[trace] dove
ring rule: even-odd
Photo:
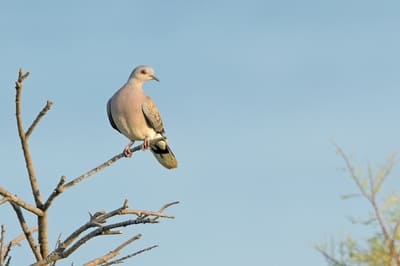
[[[178,167],[178,162],[174,154],[168,144],[162,120],[159,112],[151,97],[145,94],[143,88],[144,83],[151,80],[159,81],[154,72],[153,67],[142,65],[135,68],[130,75],[128,81],[107,101],[107,113],[109,121],[112,127],[130,140],[123,152],[126,157],[131,157],[132,153],[130,149],[134,142],[140,140],[144,142],[141,146],[142,150],[150,149],[153,154],[160,164],[168,169],[172,169]],[[150,141],[158,138],[164,138],[155,143]]]

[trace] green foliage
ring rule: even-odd
[[[342,199],[350,199],[359,196],[364,197],[370,204],[372,211],[368,218],[361,221],[352,221],[357,224],[361,224],[372,228],[372,236],[368,237],[363,240],[358,240],[351,236],[346,239],[342,240],[337,244],[333,243],[320,245],[315,248],[324,256],[328,265],[333,266],[400,266],[400,257],[399,253],[400,245],[399,241],[400,239],[400,194],[394,191],[385,196],[382,191],[384,184],[391,172],[396,161],[396,155],[390,156],[384,164],[380,166],[375,170],[369,164],[366,171],[356,170],[349,158],[340,147],[336,146],[338,154],[344,159],[347,171],[357,187],[358,192],[343,196]]]

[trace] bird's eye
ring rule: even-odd
[[[147,74],[147,73],[145,69],[143,69],[139,72],[142,74]]]

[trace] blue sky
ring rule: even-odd
[[[143,63],[153,66],[161,82],[146,83],[145,89],[157,104],[162,115],[171,146],[180,163],[178,170],[165,171],[148,152],[136,154],[132,159],[123,160],[63,194],[49,212],[51,240],[54,244],[60,232],[64,237],[88,219],[87,212],[117,209],[127,197],[132,208],[155,209],[170,201],[180,200],[181,204],[167,211],[177,216],[175,220],[164,220],[161,224],[126,228],[123,237],[105,237],[92,242],[58,265],[80,264],[109,251],[134,233],[143,233],[142,240],[132,245],[126,252],[157,244],[161,246],[127,264],[153,265],[157,264],[178,265],[324,265],[324,260],[313,247],[331,236],[339,238],[357,230],[345,217],[368,214],[368,204],[362,200],[342,201],[339,196],[357,190],[340,168],[345,165],[335,152],[333,140],[354,156],[357,164],[364,165],[367,161],[381,163],[391,153],[399,149],[400,128],[398,124],[400,76],[399,1],[251,1],[69,1],[1,2],[0,7],[1,58],[0,69],[0,115],[2,132],[0,158],[2,162],[1,185],[32,203],[17,133],[14,114],[14,84],[19,66],[32,73],[25,83],[23,111],[27,126],[49,98],[55,104],[31,137],[31,147],[43,195],[47,196],[63,174],[70,180],[122,151],[127,140],[108,125],[105,108],[106,101],[127,79],[133,68]],[[19,228],[8,205],[1,205],[0,223],[6,224],[10,237],[19,234]],[[15,265],[27,265],[33,258],[18,255],[28,248],[25,243],[13,251]],[[395,168],[393,179],[399,173]]]

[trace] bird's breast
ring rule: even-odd
[[[133,90],[121,90],[113,97],[112,106],[113,113],[112,113],[114,121],[121,133],[131,140],[142,140],[146,138],[146,137],[151,138],[156,134],[154,130],[148,126],[142,110],[142,103],[144,99],[144,94],[137,93]]]

